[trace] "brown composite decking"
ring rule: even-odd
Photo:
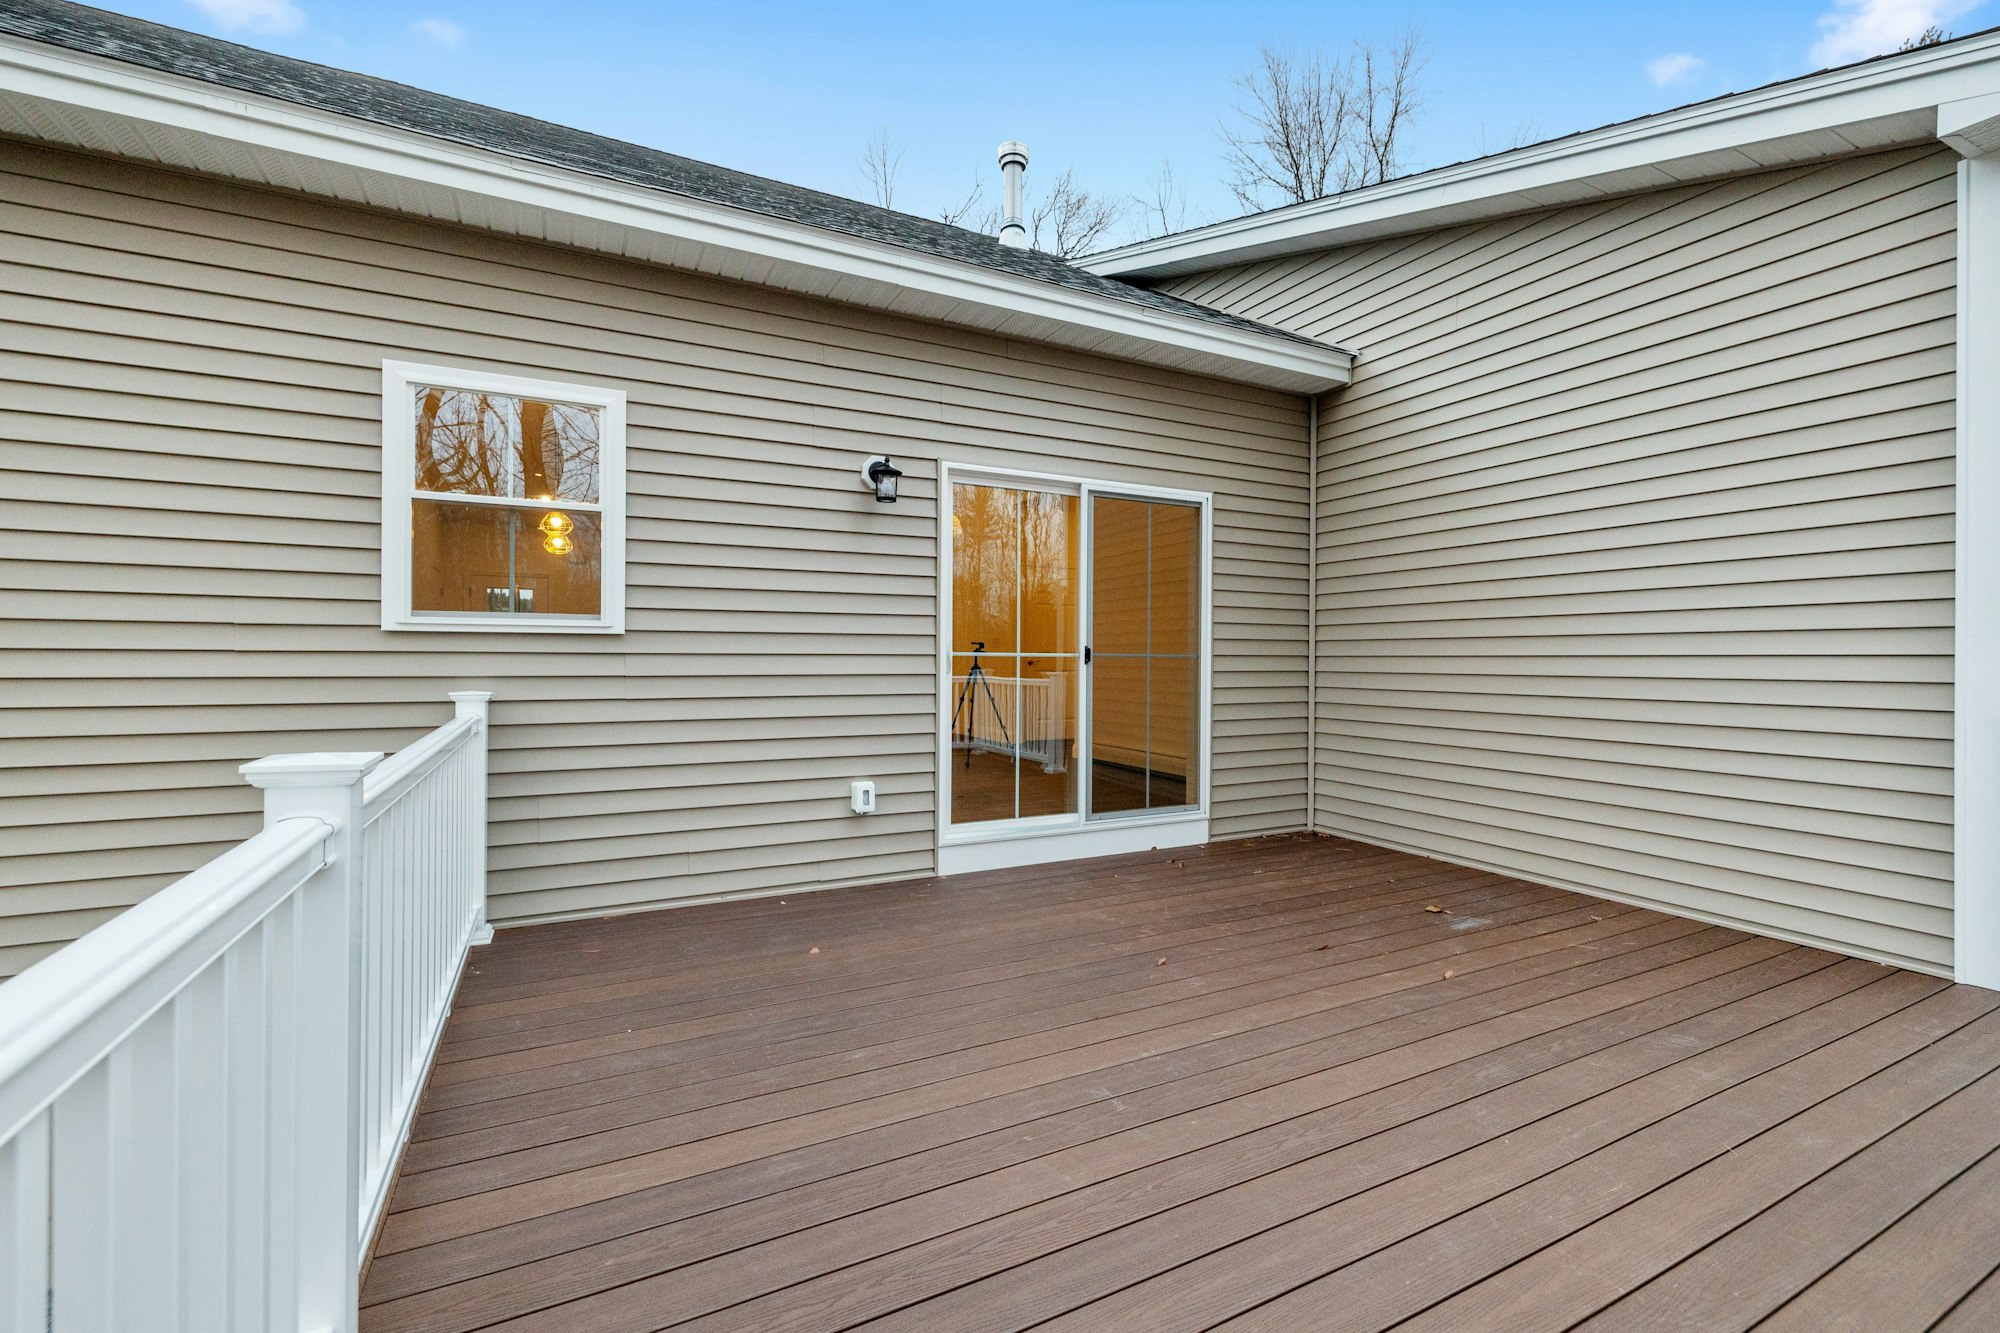
[[[1305,836],[509,931],[473,956],[365,1284],[363,1330],[1054,1329],[2000,1329],[2000,994],[1377,848]]]

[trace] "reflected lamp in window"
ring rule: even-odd
[[[612,390],[390,362],[384,366],[384,628],[620,632],[623,627],[623,394]]]

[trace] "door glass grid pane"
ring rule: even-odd
[[[956,825],[1077,812],[1079,524],[1077,496],[1029,489],[962,483],[952,487],[953,641],[950,689],[950,821]]]
[[[1107,497],[1092,498],[1092,597],[1091,812],[1093,816],[1197,807],[1200,803],[1200,510],[1191,505]]]

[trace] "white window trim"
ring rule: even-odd
[[[382,611],[381,628],[392,631],[519,633],[618,634],[625,629],[625,466],[626,394],[620,390],[386,359],[383,363]],[[592,618],[535,613],[416,614],[411,604],[412,546],[410,514],[415,495],[415,386],[426,385],[595,407],[602,411],[599,445],[599,513],[601,517],[601,615]],[[483,497],[465,496],[466,502],[481,503]]]
[[[1213,493],[1110,481],[1076,476],[946,462],[940,464],[938,512],[939,651],[937,669],[937,871],[945,875],[1205,843],[1208,839],[1213,797]],[[1063,488],[1086,498],[1103,495],[1162,500],[1198,506],[1201,517],[1201,670],[1199,694],[1201,753],[1199,806],[1160,814],[1130,813],[1090,820],[1083,812],[953,829],[950,820],[950,707],[952,695],[952,485],[960,481]],[[1088,753],[1090,677],[1084,674],[1079,690],[1079,750]],[[1079,627],[1087,644],[1090,609],[1088,579],[1079,596]],[[1087,550],[1089,535],[1086,505],[1078,511]]]

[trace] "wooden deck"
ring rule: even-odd
[[[508,931],[474,956],[365,1285],[366,1331],[478,1329],[1191,1329],[2000,1330],[2000,994],[1357,844],[1292,837],[1064,866]]]

